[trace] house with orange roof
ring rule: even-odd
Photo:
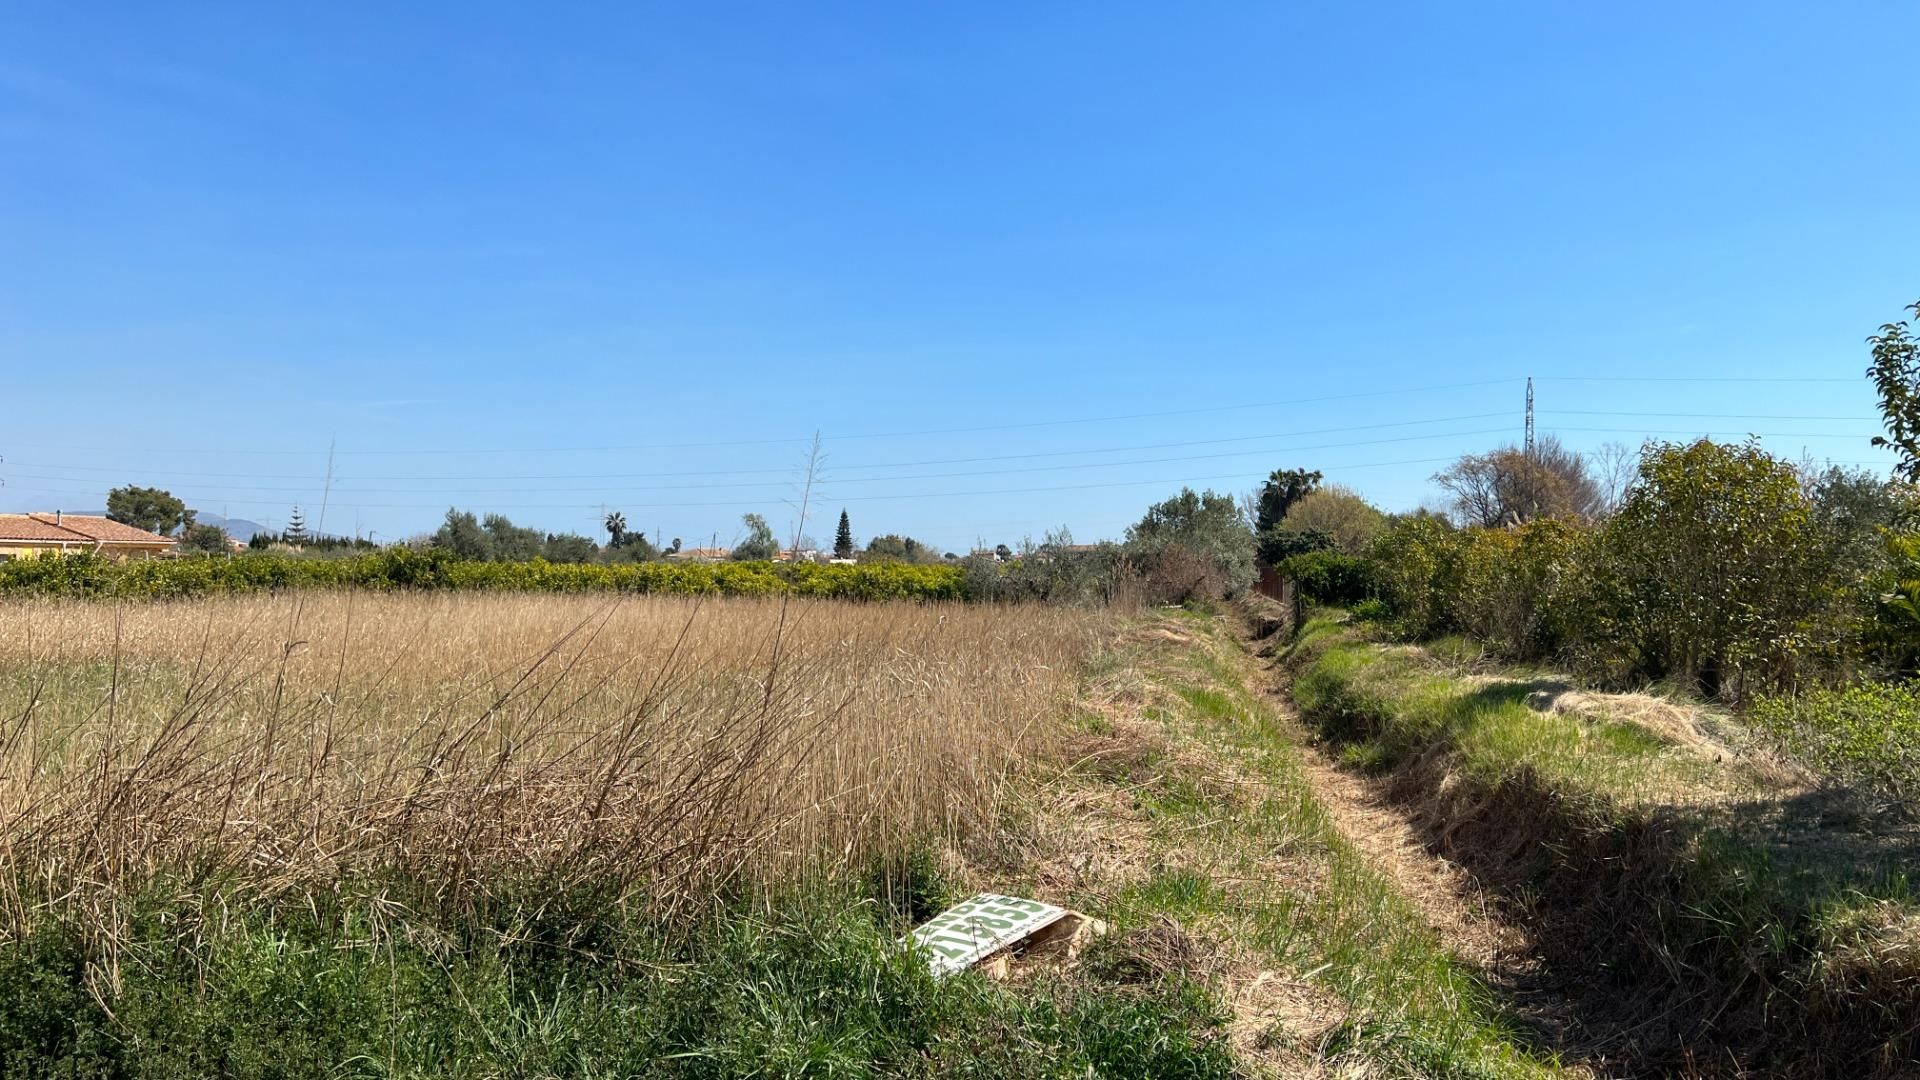
[[[176,539],[136,528],[102,516],[54,513],[0,514],[0,560],[37,557],[41,555],[89,552],[117,559],[148,558],[169,554],[175,551]]]

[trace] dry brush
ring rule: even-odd
[[[866,604],[775,599],[599,598],[541,595],[308,593],[131,605],[29,599],[0,603],[0,858],[6,866],[1,932],[18,935],[45,914],[79,915],[111,934],[121,898],[159,882],[205,900],[238,889],[278,898],[396,875],[411,884],[411,899],[459,910],[511,896],[578,896],[679,909],[741,879],[888,856],[924,839],[954,837],[989,820],[1006,773],[1053,731],[1078,665],[1099,638],[1099,616],[1060,609]]]

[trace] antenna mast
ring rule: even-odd
[[[1526,383],[1525,415],[1524,430],[1524,452],[1529,459],[1533,456],[1535,443],[1534,393],[1533,378],[1529,376]]]

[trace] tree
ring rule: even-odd
[[[490,557],[497,561],[526,561],[541,556],[545,550],[546,536],[538,530],[515,525],[505,515],[494,513],[485,516],[482,520],[482,527],[488,535],[491,549]]]
[[[542,555],[547,561],[557,563],[584,563],[593,562],[599,554],[599,547],[591,538],[576,534],[565,533],[561,534],[550,534],[546,537]]]
[[[1160,568],[1191,562],[1218,579],[1218,589],[1206,588],[1230,596],[1247,590],[1255,577],[1255,539],[1232,495],[1208,491],[1198,494],[1185,487],[1179,494],[1149,508],[1141,520],[1127,529],[1125,549],[1129,556]],[[1184,583],[1180,589],[1191,593],[1196,583]]]
[[[162,489],[130,486],[111,489],[107,497],[107,516],[112,520],[150,532],[168,535],[193,522],[194,516],[181,500]]]
[[[677,554],[682,550],[682,538],[676,537],[672,539],[669,552]]]
[[[1287,515],[1293,505],[1316,489],[1323,478],[1321,472],[1296,469],[1274,470],[1258,492],[1255,518],[1253,526],[1255,532],[1263,532],[1279,524]]]
[[[1282,532],[1319,534],[1327,537],[1332,547],[1347,555],[1361,555],[1370,542],[1386,528],[1386,516],[1353,490],[1339,485],[1330,485],[1314,490],[1294,503],[1277,527]]]
[[[1434,475],[1433,480],[1453,496],[1455,510],[1463,524],[1492,528],[1521,523],[1545,516],[1593,517],[1602,503],[1601,492],[1579,454],[1567,449],[1552,435],[1539,438],[1532,453],[1510,445],[1485,454],[1466,454],[1447,469]]]
[[[742,521],[747,530],[748,536],[734,547],[731,556],[735,561],[765,561],[773,559],[779,550],[777,539],[765,520],[761,515],[749,513],[742,516]]]
[[[1265,565],[1276,566],[1293,556],[1334,549],[1336,545],[1332,537],[1324,532],[1312,530],[1289,530],[1282,526],[1276,526],[1259,535],[1257,539],[1257,553],[1259,561]]]
[[[1589,460],[1598,493],[1595,511],[1598,516],[1610,516],[1618,510],[1638,473],[1641,450],[1617,441],[1610,441],[1602,444]]]
[[[935,549],[913,538],[894,534],[871,538],[864,554],[867,561],[928,562],[938,561],[938,554]]]
[[[604,552],[607,562],[631,563],[647,562],[657,559],[661,552],[641,533],[627,532],[624,536],[623,542],[617,546],[609,545]]]
[[[296,504],[292,508],[288,526],[283,535],[283,540],[290,544],[302,544],[308,539],[304,524],[304,519],[300,507]]]
[[[441,527],[433,535],[431,542],[434,547],[449,550],[457,559],[483,561],[492,557],[492,544],[490,535],[484,530],[474,514],[450,508]]]
[[[1831,571],[1808,498],[1794,469],[1752,444],[1726,446],[1703,439],[1691,444],[1650,446],[1644,454],[1638,482],[1605,531],[1609,575],[1618,583],[1619,613],[1629,624],[1649,675],[1679,677],[1710,693],[1730,689],[1739,697],[1748,687],[1728,680],[1756,673],[1774,687],[1790,676],[1797,650],[1806,644],[1805,628],[1827,599]]]
[[[1920,481],[1920,339],[1914,338],[1909,320],[1886,323],[1866,341],[1872,346],[1872,362],[1867,373],[1876,386],[1888,436],[1874,436],[1872,446],[1895,449],[1901,460],[1895,466],[1896,475],[1909,482]],[[1920,319],[1920,300],[1907,308]]]
[[[180,546],[184,549],[210,554],[220,554],[230,552],[229,536],[223,528],[211,525],[194,523],[186,526]]]
[[[850,521],[847,511],[843,509],[839,519],[833,548],[835,558],[842,559],[852,559],[855,550]]]
[[[609,548],[618,548],[624,545],[627,535],[627,524],[623,514],[617,511],[607,513],[604,522],[604,526],[610,537]]]

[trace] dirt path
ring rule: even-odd
[[[1301,753],[1301,767],[1339,831],[1419,909],[1430,927],[1459,955],[1481,968],[1501,967],[1525,960],[1529,951],[1526,935],[1499,917],[1466,870],[1428,850],[1415,828],[1401,812],[1385,802],[1375,783],[1338,768],[1316,747]]]
[[[1426,922],[1452,952],[1481,971],[1488,984],[1508,1001],[1512,1010],[1538,1042],[1574,1060],[1590,1055],[1590,1039],[1583,1037],[1577,1002],[1545,976],[1529,933],[1504,915],[1466,869],[1428,850],[1413,822],[1400,810],[1386,801],[1377,783],[1339,768],[1317,747],[1302,751],[1300,762],[1316,794],[1338,831],[1421,912]]]
[[[1546,977],[1529,931],[1505,913],[1467,869],[1429,850],[1415,821],[1386,797],[1384,783],[1340,767],[1321,746],[1303,736],[1299,764],[1337,830],[1420,911],[1427,924],[1452,952],[1479,970],[1490,986],[1503,997],[1534,1039],[1576,1061],[1586,1056],[1595,1060],[1584,1070],[1591,1075],[1607,1075],[1579,1023],[1579,1007],[1573,997]],[[1277,660],[1262,661],[1275,707],[1300,725],[1289,691],[1287,674]]]

